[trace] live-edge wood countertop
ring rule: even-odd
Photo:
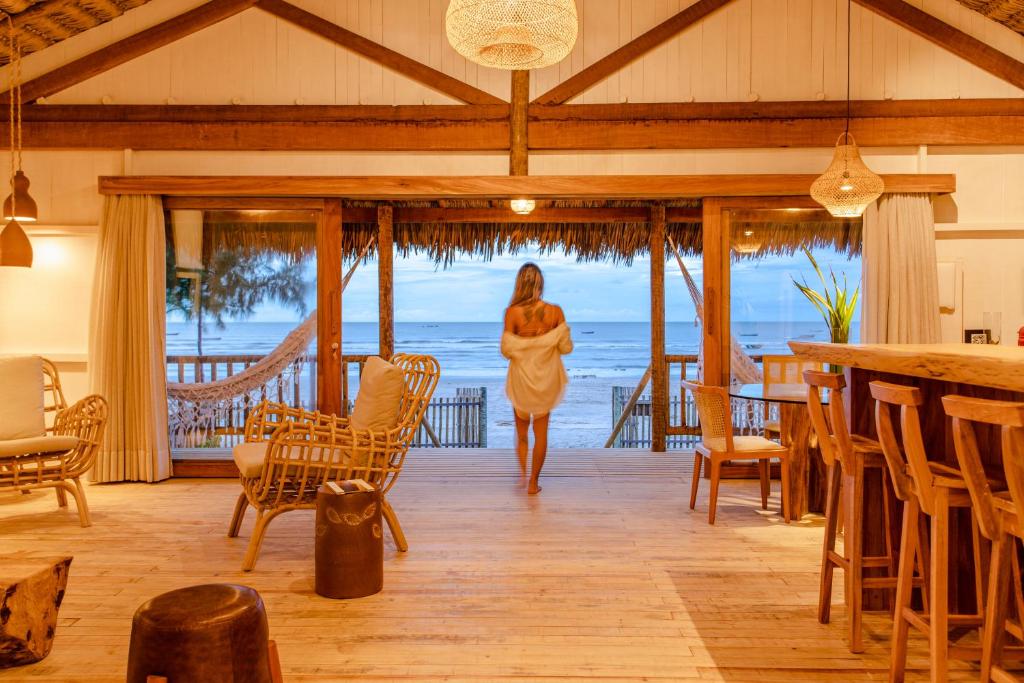
[[[840,344],[790,341],[789,345],[795,355],[812,360],[843,366],[1014,391],[1024,392],[1024,347],[995,345],[949,344]]]

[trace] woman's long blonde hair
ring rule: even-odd
[[[543,293],[544,281],[540,268],[532,262],[528,262],[521,267],[517,274],[513,293],[509,306],[515,306],[539,301]]]

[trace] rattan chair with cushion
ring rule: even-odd
[[[235,447],[233,455],[239,470],[243,490],[238,499],[228,532],[229,537],[237,536],[245,513],[249,506],[255,508],[257,517],[243,565],[245,571],[253,570],[268,523],[276,516],[290,510],[315,508],[317,488],[328,482],[362,478],[382,492],[382,511],[399,551],[406,551],[408,546],[396,515],[385,496],[396,481],[440,376],[439,364],[432,356],[396,354],[389,363],[376,357],[368,359],[360,379],[360,388],[351,417],[344,418],[267,402],[260,404],[247,419],[245,431],[246,442]]]
[[[91,523],[88,507],[80,479],[93,465],[107,421],[107,403],[101,396],[89,395],[68,408],[64,397],[57,369],[49,360],[36,356],[0,356],[0,491],[15,490],[27,493],[33,489],[51,487],[56,489],[59,507],[67,507],[67,492],[74,496],[82,527],[88,527]]]
[[[769,472],[770,460],[777,459],[781,464],[781,512],[786,523],[790,522],[789,497],[789,448],[760,436],[734,436],[729,393],[725,388],[687,382],[682,382],[683,387],[692,393],[700,420],[701,442],[696,446],[693,476],[691,486],[690,509],[695,509],[702,464],[707,461],[710,479],[709,524],[715,524],[717,503],[722,464],[728,461],[741,460],[752,460],[757,461],[760,475],[762,509],[766,509],[770,485]]]

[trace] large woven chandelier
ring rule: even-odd
[[[446,15],[446,32],[450,43],[455,50],[470,61],[489,67],[511,70],[538,69],[558,63],[570,53],[576,41],[578,30],[578,24],[575,0],[451,0]]]
[[[811,184],[810,195],[835,217],[850,218],[861,216],[868,206],[884,193],[884,182],[881,177],[871,171],[861,158],[857,145],[849,130],[851,115],[850,81],[852,0],[848,0],[847,25],[848,30],[847,49],[847,90],[846,94],[847,110],[845,131],[838,137],[831,165]]]

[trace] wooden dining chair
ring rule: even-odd
[[[840,374],[807,369],[803,377],[808,387],[808,409],[827,471],[826,489],[825,532],[822,553],[818,617],[820,623],[829,623],[834,569],[838,567],[845,572],[845,599],[848,613],[849,649],[855,654],[863,651],[862,621],[864,591],[871,589],[896,589],[896,563],[889,531],[891,515],[888,493],[882,496],[883,507],[882,524],[879,535],[885,537],[886,551],[884,555],[864,556],[864,497],[866,472],[878,472],[882,481],[883,491],[888,489],[888,477],[881,446],[878,442],[859,435],[851,435],[846,420],[843,396],[845,378]],[[840,516],[843,524],[844,540],[841,552],[835,549]],[[864,568],[885,568],[885,576],[864,577]],[[826,417],[822,390],[828,390],[828,417]]]
[[[889,681],[903,681],[906,664],[909,628],[913,626],[929,637],[931,681],[947,680],[948,659],[980,660],[980,647],[951,644],[949,629],[978,629],[984,625],[981,550],[981,540],[966,481],[958,469],[927,459],[919,413],[924,398],[918,388],[873,380],[869,386],[875,402],[876,428],[897,497],[904,502]],[[970,613],[950,614],[948,610],[950,534],[951,508],[970,509],[972,514],[972,540],[971,551],[975,572],[975,591],[977,610]],[[922,577],[915,573],[915,558],[921,568],[928,563],[930,580],[925,614],[919,614],[911,608],[911,595],[914,584]],[[926,546],[920,522],[922,512],[930,521],[930,545]],[[895,427],[894,412],[899,412],[899,438]]]
[[[1008,653],[1004,644],[1007,632],[1024,643],[1021,624],[1008,622],[1007,615],[1011,584],[1015,589],[1018,619],[1023,619],[1019,567],[1016,562],[1017,539],[1024,539],[1021,512],[1024,508],[1024,403],[951,395],[942,398],[946,414],[952,417],[955,450],[972,502],[981,533],[992,542],[985,613],[986,622],[983,634],[980,680],[985,683],[991,680],[1003,683],[1020,681],[1001,666]],[[1008,490],[1001,492],[986,472],[982,461],[976,424],[999,427],[1003,469]],[[1013,648],[1014,658],[1021,658],[1021,648]]]
[[[789,385],[798,384],[803,384],[803,371],[808,370],[822,370],[823,366],[821,362],[808,360],[794,355],[782,355],[764,354],[762,358],[763,391],[765,397],[769,396],[773,385],[785,384]],[[765,401],[764,406],[764,435],[770,438],[774,435],[781,435],[781,428],[778,405]]]
[[[693,394],[699,418],[701,433],[701,443],[696,447],[693,477],[691,485],[690,510],[695,509],[702,464],[706,460],[710,476],[709,525],[715,523],[718,494],[722,464],[727,461],[738,460],[754,460],[758,462],[761,485],[761,495],[762,509],[766,509],[770,485],[768,465],[773,458],[781,461],[781,507],[784,520],[788,523],[790,519],[789,501],[790,497],[788,459],[790,451],[788,447],[760,436],[734,436],[729,394],[725,388],[683,381],[682,386]]]

